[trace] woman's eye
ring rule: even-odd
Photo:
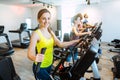
[[[45,18],[42,19],[45,20]]]
[[[47,19],[50,20],[50,18]]]

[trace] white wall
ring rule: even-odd
[[[104,3],[100,3],[88,5],[83,4],[85,5],[83,5],[71,6],[67,5],[62,8],[63,12],[62,10],[62,21],[64,21],[62,24],[62,28],[66,28],[65,30],[69,32],[68,29],[71,27],[67,27],[71,25],[68,25],[72,23],[68,22],[70,18],[71,17],[80,12],[80,13],[84,14],[82,13],[88,13],[89,17],[89,21],[91,24],[95,24],[94,23],[102,21],[103,22],[102,26],[101,26],[103,30],[103,34],[101,38],[103,40],[101,41],[109,42],[114,39],[117,38],[119,38],[120,40],[120,21],[119,23],[120,15],[119,17],[120,11],[120,0],[112,0]],[[66,21],[67,19],[67,22],[64,22]]]
[[[33,7],[35,6],[31,7],[33,8],[29,7],[16,6],[6,5],[0,4],[0,25],[4,25],[5,27],[4,33],[7,33],[11,41],[14,40],[15,40],[19,38],[19,35],[17,34],[9,33],[9,30],[14,30],[19,29],[21,23],[24,23],[26,19],[30,18],[31,20],[31,27],[34,28],[38,25],[37,18],[36,19],[38,11],[43,8],[46,8],[42,6],[44,5],[42,5],[38,7]],[[52,19],[51,22],[51,26],[54,32],[57,28],[57,11],[55,7],[51,7],[53,8],[48,8],[48,9],[51,13],[52,17],[51,15]],[[0,37],[0,43],[6,41],[3,37]],[[21,35],[24,36],[24,34],[27,34],[25,33]]]
[[[57,7],[57,20],[61,20],[62,18],[62,10],[61,6],[57,6],[56,9]]]
[[[62,9],[61,17],[57,12],[58,11],[57,8],[53,7],[54,8],[47,8],[51,11],[52,17],[52,21],[51,26],[54,31],[57,29],[57,18],[63,19],[62,20],[62,28],[65,30],[69,30],[67,29],[68,27],[69,28],[71,23],[70,22],[70,17],[71,17],[77,13],[80,12],[82,13],[87,12],[89,15],[89,20],[91,23],[95,23],[96,22],[101,21],[103,22],[102,26],[103,32],[102,41],[104,41],[109,42],[115,38],[119,38],[120,40],[120,27],[119,29],[120,24],[119,20],[120,18],[119,13],[120,15],[120,0],[111,0],[111,2],[108,1],[107,3],[92,4],[89,6],[84,5],[80,5],[75,7],[72,6],[68,8],[66,8],[66,11],[64,6],[64,10]],[[0,4],[0,25],[4,25],[5,27],[5,33],[9,33],[8,34],[11,40],[18,39],[18,35],[17,34],[13,34],[8,32],[9,30],[18,29],[20,27],[20,23],[25,22],[26,17],[27,18],[31,18],[32,22],[32,28],[35,28],[37,25],[38,24],[36,16],[37,16],[37,12],[41,9],[44,8],[43,6],[31,8],[32,9],[28,8],[19,6],[13,6]],[[0,39],[0,41],[3,41],[1,38]],[[68,7],[68,5],[66,6]],[[67,28],[65,27],[67,26]]]
[[[103,29],[103,33],[102,40],[105,41],[109,41],[109,42],[114,39],[117,38],[115,39],[120,39],[120,19],[119,21],[120,17],[120,0],[113,0],[113,1],[107,4],[101,4],[104,6],[101,7],[102,15],[103,19],[102,17],[103,23],[102,27]]]
[[[20,38],[18,36],[20,35],[16,34],[14,34],[7,32],[10,30],[14,30],[19,29],[21,23],[24,23],[26,18],[32,17],[31,16],[31,10],[28,8],[23,7],[19,6],[13,6],[0,4],[0,25],[4,25],[5,27],[4,33],[7,33],[9,36],[10,40],[14,40]],[[0,37],[0,42],[4,41],[6,40],[1,40],[4,38],[1,39]]]
[[[94,20],[96,16],[96,21],[102,21],[103,22],[102,26],[103,32],[102,39],[101,37],[102,41],[109,42],[114,39],[116,39],[114,38],[120,39],[120,21],[119,23],[120,15],[119,17],[120,11],[120,0],[114,0],[110,1],[109,3],[109,1],[106,3],[100,3],[99,5],[95,5],[91,6],[97,11],[92,12],[94,13],[95,12],[97,13],[93,15],[95,15]]]

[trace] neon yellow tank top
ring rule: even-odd
[[[37,32],[40,38],[40,39],[39,43],[38,41],[36,46],[37,48],[37,52],[40,53],[41,51],[40,50],[45,47],[47,48],[44,54],[44,59],[40,67],[44,68],[50,66],[52,64],[53,60],[53,49],[54,41],[52,36],[50,39],[45,38],[40,31],[41,30],[37,30],[34,32]]]

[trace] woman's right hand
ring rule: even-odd
[[[87,34],[91,35],[92,32],[90,31],[88,31]]]
[[[34,61],[38,62],[42,62],[44,58],[44,54],[37,54],[36,56],[36,60]]]

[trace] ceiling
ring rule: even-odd
[[[14,5],[19,5],[30,6],[31,4],[31,6],[39,4],[43,4],[43,3],[55,6],[60,6],[64,4],[66,5],[70,4],[68,5],[72,4],[76,5],[81,4],[87,4],[86,0],[5,0],[0,0],[0,4]],[[110,0],[90,0],[90,2],[91,4],[96,3],[105,2],[112,1]],[[33,5],[33,1],[36,3],[34,4]]]

